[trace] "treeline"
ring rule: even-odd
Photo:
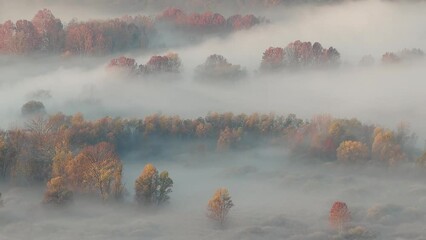
[[[290,71],[306,69],[326,69],[335,68],[339,66],[341,62],[339,51],[333,47],[325,48],[319,43],[304,42],[297,40],[288,44],[285,48],[277,47],[270,47],[264,51],[259,69],[260,73],[270,73],[282,71]],[[180,73],[182,64],[178,54],[174,53],[170,53],[164,56],[152,56],[146,65],[138,65],[134,59],[123,56],[112,59],[106,68],[121,71],[134,75],[139,75],[149,73]],[[199,65],[195,68],[194,73],[196,79],[223,81],[241,79],[247,75],[247,71],[239,65],[230,63],[223,55],[213,54],[206,58],[205,62]],[[405,62],[410,62],[424,58],[424,52],[420,49],[405,49],[396,53],[388,52],[382,55],[381,62],[384,64],[395,64]],[[376,60],[370,55],[366,55],[360,60],[359,65],[365,67],[372,66]]]
[[[206,116],[195,119],[183,119],[178,116],[168,116],[156,114],[140,119],[103,118],[95,121],[86,121],[80,113],[69,117],[59,113],[48,117],[38,117],[30,120],[25,128],[8,130],[0,132],[0,176],[3,180],[23,183],[44,182],[51,179],[55,160],[59,155],[71,159],[86,151],[92,151],[90,147],[104,142],[103,148],[123,154],[133,150],[143,150],[148,151],[152,148],[165,148],[176,142],[192,144],[193,148],[184,151],[226,151],[250,149],[257,146],[266,145],[286,147],[296,156],[331,161],[337,160],[344,163],[368,162],[387,165],[394,165],[406,161],[413,161],[416,157],[414,149],[416,138],[404,124],[394,131],[371,125],[366,125],[355,119],[336,119],[326,115],[315,117],[306,122],[294,115],[282,116],[255,113],[250,115],[227,113],[211,113]],[[78,160],[72,160],[77,164]]]
[[[195,34],[212,33],[218,32],[225,33],[249,28],[260,23],[262,20],[252,15],[243,16],[237,15],[232,16],[227,19],[220,14],[207,12],[202,14],[187,14],[177,8],[170,8],[154,17],[140,16],[127,16],[120,18],[104,20],[93,20],[82,22],[74,20],[64,26],[61,20],[55,17],[49,9],[40,10],[31,21],[25,20],[19,20],[15,23],[9,20],[0,25],[0,53],[7,54],[25,54],[38,52],[45,53],[61,53],[65,55],[86,54],[104,54],[134,49],[141,49],[148,48],[150,42],[162,28],[165,24],[187,32],[191,32]]]
[[[323,48],[320,43],[302,42],[298,40],[288,44],[287,48],[274,48],[272,47],[264,51],[260,67],[260,72],[272,72],[285,69],[288,70],[337,67],[340,63],[340,54],[335,48],[331,47],[327,49]],[[135,75],[147,73],[164,73],[169,72],[180,73],[181,61],[177,53],[170,53],[165,56],[152,56],[146,65],[138,65],[134,59],[123,56],[112,59],[108,65],[107,68],[126,72]],[[239,79],[246,76],[246,70],[239,65],[230,63],[223,55],[213,54],[206,58],[205,62],[196,67],[195,72],[196,79],[219,80]]]

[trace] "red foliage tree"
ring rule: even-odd
[[[15,26],[13,22],[9,20],[10,21],[6,21],[4,24],[0,24],[0,52],[6,53],[10,53],[13,40],[13,38],[15,31]]]
[[[269,71],[282,68],[283,67],[284,53],[284,49],[279,47],[269,47],[263,54],[261,65],[261,70],[265,70]]]
[[[135,24],[131,23],[130,24],[118,19],[104,21],[76,22],[70,23],[66,31],[65,49],[75,54],[104,54],[110,52],[122,51],[127,49],[138,48],[142,46],[141,32]]]
[[[107,67],[109,69],[115,69],[122,70],[126,71],[130,73],[135,71],[137,67],[137,63],[136,63],[135,59],[129,58],[122,56],[118,58],[116,58],[111,60]]]
[[[351,218],[351,215],[346,203],[337,201],[332,206],[329,216],[329,221],[332,228],[337,230],[340,231],[348,224]]]
[[[36,14],[32,20],[32,24],[34,25],[35,29],[40,37],[40,49],[43,51],[58,51],[63,48],[64,40],[64,35],[63,26],[60,19],[55,18],[51,11],[47,9],[42,9]]]

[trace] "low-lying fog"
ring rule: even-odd
[[[424,174],[407,168],[393,169],[367,167],[351,168],[332,163],[308,163],[302,159],[293,159],[280,150],[267,148],[244,152],[206,156],[200,155],[168,155],[151,159],[160,170],[168,170],[175,183],[170,204],[156,212],[147,212],[131,203],[134,181],[147,160],[131,156],[125,158],[125,181],[130,193],[127,204],[119,205],[103,205],[98,201],[93,202],[78,198],[73,205],[65,209],[45,209],[40,203],[42,198],[41,189],[15,188],[8,190],[2,190],[6,206],[0,209],[0,239],[96,239],[274,239],[350,239],[424,239],[426,232],[424,225],[426,218],[426,191]],[[223,229],[211,222],[206,216],[207,202],[217,187],[224,186],[228,188],[235,206],[230,212],[227,226]],[[351,237],[338,236],[328,225],[328,213],[333,201],[345,201],[351,211],[352,219],[351,225],[363,227],[368,232],[356,233]]]
[[[243,113],[259,112],[283,114],[294,113],[303,118],[309,118],[316,114],[329,113],[335,117],[348,118],[356,117],[364,122],[379,124],[393,128],[401,121],[410,123],[412,130],[418,134],[420,146],[426,138],[424,105],[426,101],[425,86],[426,60],[387,66],[380,64],[381,55],[388,51],[396,52],[404,48],[420,48],[426,51],[426,3],[391,3],[379,1],[359,1],[349,3],[318,7],[297,7],[262,15],[271,20],[270,24],[239,32],[225,38],[211,38],[197,45],[147,52],[130,52],[123,55],[135,58],[140,65],[146,63],[151,55],[173,51],[178,53],[183,63],[183,72],[170,78],[140,79],[111,73],[105,69],[109,60],[117,56],[64,58],[58,57],[0,57],[0,128],[21,127],[21,105],[30,100],[43,101],[48,113],[62,112],[69,115],[79,112],[91,119],[107,116],[122,117],[143,117],[151,113],[177,114],[183,117],[197,117],[206,115],[209,111]],[[126,204],[113,206],[78,198],[69,208],[58,210],[45,209],[41,204],[43,189],[19,188],[0,185],[5,205],[0,211],[0,240],[30,239],[39,240],[56,239],[301,239],[370,239],[426,239],[426,198],[425,175],[407,166],[395,169],[369,167],[351,168],[332,163],[316,163],[302,159],[294,159],[281,150],[261,148],[250,151],[212,155],[166,155],[149,159],[140,159],[135,153],[124,156],[124,176],[129,193]],[[319,42],[325,47],[333,46],[341,53],[342,65],[336,70],[289,72],[266,75],[258,73],[263,51],[271,46],[285,47],[288,43],[299,39],[303,41]],[[175,183],[169,205],[157,212],[149,212],[138,209],[132,201],[134,181],[147,162],[152,162],[160,170],[168,170]],[[214,53],[224,55],[232,64],[239,64],[247,69],[249,76],[238,82],[227,84],[200,83],[194,77],[194,68],[205,61],[207,56]],[[338,200],[346,202],[353,215],[352,224],[369,230],[362,235],[338,236],[328,228],[328,214],[332,203]],[[228,188],[235,204],[230,213],[228,226],[222,229],[206,218],[206,204],[215,189],[222,186]],[[0,20],[23,18],[31,19],[35,12],[29,5],[7,11],[8,1],[0,1]],[[57,7],[56,18],[72,19],[71,12],[80,19],[114,14],[91,12],[66,11]],[[358,62],[362,56],[372,54],[377,62],[372,67],[359,67]],[[46,90],[48,94],[37,94],[39,90]],[[167,43],[173,39],[163,39]]]

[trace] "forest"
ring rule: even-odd
[[[424,90],[426,35],[424,31],[426,1],[352,0],[297,1],[287,0],[182,0],[174,1],[126,0],[102,1],[0,0],[0,147],[0,240],[81,239],[292,239],[338,240],[401,239],[420,240],[425,238],[426,204],[426,136],[424,104],[426,100]]]

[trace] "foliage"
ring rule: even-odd
[[[63,177],[55,177],[53,178],[47,182],[47,188],[44,197],[43,203],[50,204],[60,205],[64,205],[70,203],[73,199],[73,193],[67,188],[66,183]]]
[[[394,64],[402,62],[410,61],[419,59],[424,57],[424,53],[421,49],[417,49],[413,48],[414,49],[404,49],[396,53],[392,52],[386,52],[382,57],[382,63],[387,64]]]
[[[167,24],[171,24],[179,28],[187,30],[195,30],[207,32],[234,31],[249,29],[254,26],[261,23],[261,19],[258,18],[253,15],[247,15],[243,16],[239,15],[234,15],[226,19],[219,13],[206,12],[202,14],[187,14],[180,9],[176,8],[168,8],[161,14],[157,16],[156,20],[160,23]]]
[[[122,56],[118,58],[116,58],[111,60],[107,67],[109,69],[118,70],[123,71],[129,73],[133,73],[135,72],[137,68],[137,64],[135,60],[136,59],[129,58]]]
[[[369,150],[367,146],[363,143],[358,141],[343,141],[337,149],[337,159],[342,162],[359,162],[367,160],[369,155]]]
[[[267,72],[273,70],[284,69],[282,68],[290,69],[313,68],[326,68],[335,67],[340,64],[340,53],[335,48],[331,47],[327,49],[322,47],[320,43],[316,42],[312,45],[311,42],[302,42],[298,40],[288,44],[285,48],[271,47],[264,52],[262,57],[261,70]]]
[[[219,188],[215,193],[210,200],[209,199],[207,210],[208,208],[208,217],[214,220],[219,222],[222,226],[223,225],[225,221],[230,210],[234,205],[229,194],[228,190],[225,188]]]
[[[347,203],[337,201],[333,203],[332,207],[330,210],[329,218],[330,226],[334,229],[339,231],[340,232],[345,228],[351,219],[351,214],[346,204]]]
[[[19,20],[15,22],[8,20],[0,25],[0,53],[18,55],[36,53],[63,53],[63,56],[80,55],[101,55],[135,49],[144,49],[149,47],[150,40],[157,39],[158,30],[163,29],[162,24],[171,25],[176,29],[197,34],[202,33],[228,33],[239,30],[248,29],[264,21],[252,15],[241,16],[237,15],[225,19],[221,14],[211,12],[187,14],[176,8],[169,8],[155,17],[141,16],[124,16],[120,18],[100,20],[79,21],[75,19],[65,25],[47,9],[39,10],[31,21],[25,20]],[[162,60],[156,58],[155,61]]]
[[[147,206],[157,205],[158,206],[168,202],[169,198],[169,195],[172,191],[173,184],[173,180],[169,176],[168,172],[164,171],[159,174],[157,169],[151,164],[147,164],[144,168],[140,175],[135,182],[135,191],[136,193],[135,198],[138,203]]]
[[[164,56],[152,56],[148,62],[144,65],[140,65],[138,71],[139,69],[139,73],[146,74],[170,73],[179,73],[181,68],[181,61],[178,55],[179,54],[173,53],[171,52]]]
[[[116,191],[121,190],[122,164],[114,149],[113,145],[105,142],[101,142],[93,146],[86,147],[71,161],[67,167],[67,174],[69,178],[69,184],[73,190],[79,192],[96,193],[105,201],[112,197],[118,197]]]
[[[234,65],[230,63],[221,55],[214,54],[209,56],[206,60],[204,64],[197,66],[195,71],[196,73],[196,77],[199,78],[209,79],[216,80],[221,80],[238,79],[242,78],[246,74],[245,70],[241,69],[241,65]]]

